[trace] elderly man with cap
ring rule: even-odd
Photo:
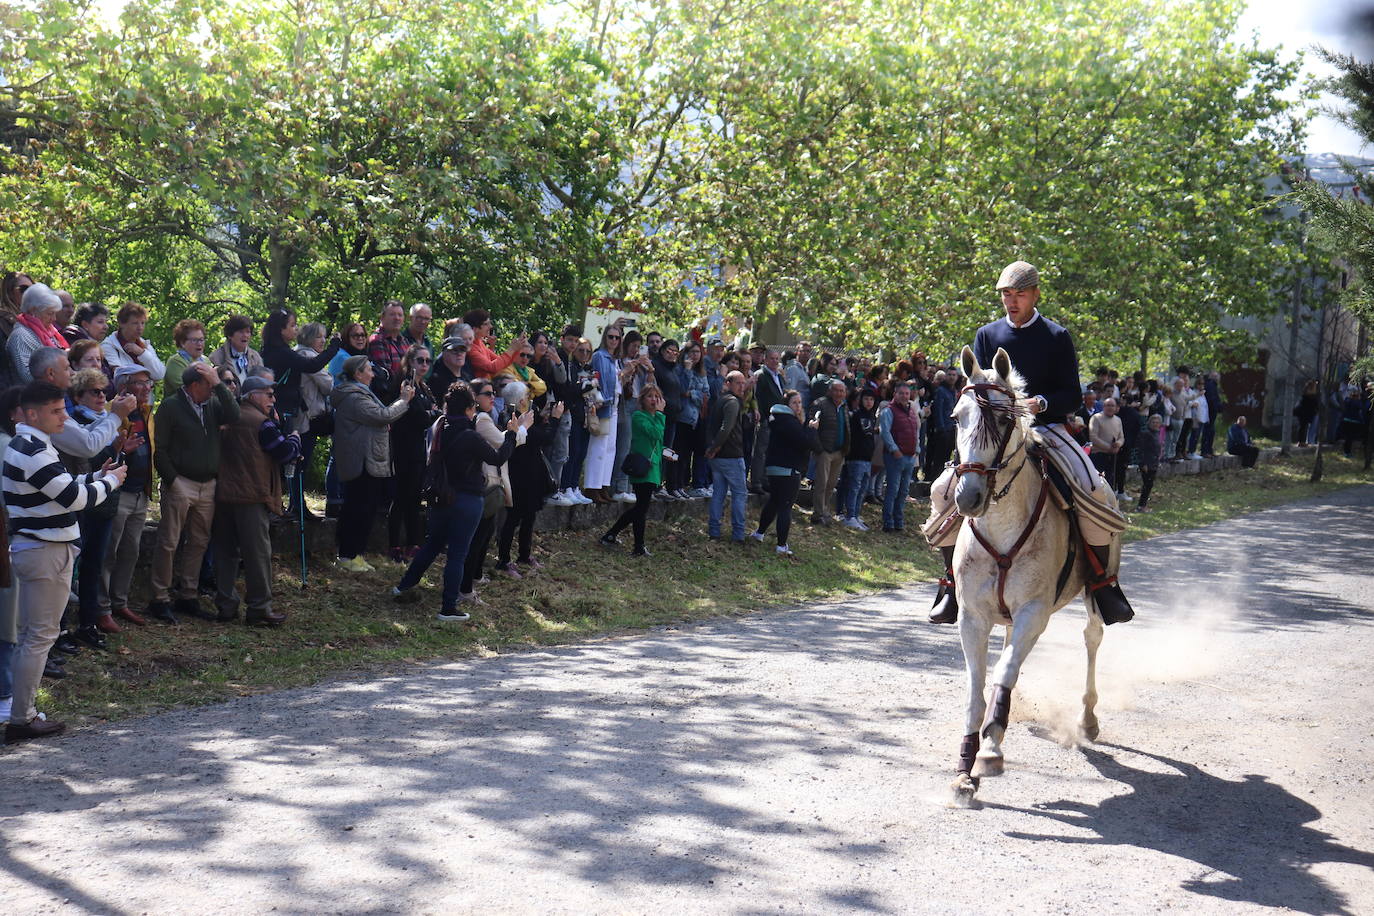
[[[123,462],[127,470],[125,481],[111,498],[117,500],[102,571],[98,600],[101,614],[139,625],[147,622],[129,607],[128,598],[134,570],[138,560],[152,487],[153,416],[150,401],[153,382],[148,368],[139,365],[121,367],[115,372],[114,383],[120,397],[132,397],[136,404],[120,425],[118,433],[123,442]]]
[[[270,516],[282,514],[282,466],[298,459],[301,451],[300,435],[295,432],[285,434],[274,418],[275,386],[271,380],[251,375],[241,386],[239,416],[225,427],[216,493],[212,540],[215,560],[217,621],[228,622],[237,619],[240,599],[235,587],[240,558],[245,576],[246,623],[251,626],[280,626],[287,618],[272,609]]]
[[[1040,297],[1038,270],[1026,261],[1017,261],[1005,267],[996,284],[1006,316],[981,327],[975,336],[974,355],[980,367],[990,367],[998,349],[1005,349],[1015,370],[1026,380],[1026,396],[1020,404],[1034,416],[1031,437],[1043,445],[1050,460],[1050,471],[1061,491],[1067,489],[1085,546],[1088,585],[1104,624],[1130,621],[1134,613],[1111,571],[1111,545],[1125,525],[1111,487],[1104,481],[1064,427],[1064,418],[1078,407],[1081,397],[1076,351],[1068,330],[1041,315],[1036,306]],[[929,619],[936,623],[955,623],[958,610],[952,566],[955,544],[961,520],[954,505],[955,474],[951,468],[931,485],[931,515],[924,529],[929,542],[941,550],[946,569]]]
[[[451,336],[442,341],[440,357],[435,362],[426,381],[429,389],[441,407],[453,383],[458,380],[471,381],[473,373],[467,363],[468,344],[462,337]]]
[[[239,420],[240,407],[211,364],[199,361],[184,369],[182,388],[162,401],[155,414],[153,462],[162,483],[161,517],[151,574],[153,596],[146,615],[167,623],[177,623],[172,603],[173,563],[184,533],[185,540],[178,569],[180,591],[175,603],[175,612],[202,616],[197,595],[200,567],[211,534],[221,453],[221,427]]]

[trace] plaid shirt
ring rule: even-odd
[[[393,379],[399,377],[403,358],[410,345],[402,335],[391,338],[385,336],[380,329],[369,338],[367,354],[370,362],[377,366],[387,369]]]

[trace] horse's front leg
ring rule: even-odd
[[[961,742],[957,774],[951,786],[956,804],[966,805],[971,802],[979,781],[971,774],[979,747],[979,725],[983,718],[985,710],[984,688],[987,675],[987,649],[991,624],[983,615],[962,607],[960,615],[960,637],[966,665],[967,691],[964,736]]]
[[[982,746],[977,755],[976,776],[997,776],[1003,773],[1004,759],[1001,743],[1009,722],[1012,691],[1016,684],[1022,665],[1045,628],[1051,613],[1048,605],[1036,602],[1014,611],[1010,642],[1003,651],[993,673],[991,695],[982,724]]]
[[[1090,609],[1088,613],[1084,634],[1087,656],[1086,684],[1083,699],[1084,707],[1080,723],[1081,732],[1089,741],[1096,741],[1099,734],[1099,724],[1094,710],[1099,697],[1096,688],[1096,663],[1097,653],[1103,638],[1104,626],[1099,615]]]

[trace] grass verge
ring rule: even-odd
[[[939,563],[915,530],[927,511],[925,504],[908,504],[908,532],[897,535],[808,526],[801,512],[791,540],[797,560],[777,559],[771,542],[743,548],[704,539],[704,503],[698,515],[675,524],[651,523],[648,535],[653,558],[631,558],[627,551],[599,548],[594,531],[536,535],[536,553],[547,569],[517,581],[498,576],[479,590],[485,603],[465,625],[435,621],[439,564],[427,575],[422,603],[398,607],[387,595],[401,568],[373,557],[376,573],[349,575],[318,562],[305,591],[288,563],[277,566],[276,606],[291,616],[285,628],[264,631],[191,620],[175,628],[151,625],[111,636],[109,653],[84,652],[70,663],[66,680],[45,684],[38,703],[51,717],[88,724],[344,677],[358,676],[433,659],[484,656],[522,647],[568,643],[665,624],[734,615],[893,588],[936,576]],[[1323,482],[1310,484],[1311,456],[1255,468],[1158,480],[1150,514],[1136,516],[1128,542],[1197,526],[1374,479],[1338,454],[1327,454]],[[924,616],[924,606],[912,608],[914,621]],[[872,506],[866,522],[879,527]]]

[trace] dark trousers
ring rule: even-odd
[[[924,472],[924,478],[926,482],[931,482],[943,472],[944,466],[948,461],[955,442],[955,430],[936,430],[932,429],[929,434]]]
[[[1157,472],[1157,468],[1147,468],[1142,466],[1139,470],[1142,484],[1140,493],[1137,502],[1137,508],[1146,508],[1150,495],[1151,495]]]
[[[337,527],[337,544],[339,558],[351,559],[365,552],[370,537],[373,521],[387,500],[390,489],[390,478],[374,478],[364,470],[358,478],[343,482],[343,502]]]
[[[473,591],[475,581],[481,577],[486,557],[495,529],[495,515],[480,520],[468,546],[461,585],[461,591],[466,594]]]
[[[237,614],[240,601],[235,585],[241,559],[245,581],[245,601],[249,620],[260,619],[272,610],[270,516],[265,504],[228,504],[217,501],[212,528],[212,542],[214,549],[216,589],[215,600],[217,609],[222,615]]]
[[[692,464],[693,456],[700,452],[704,454],[704,450],[699,448],[700,431],[698,427],[678,422],[673,447],[679,456],[678,462],[666,462],[669,480],[665,484],[666,489],[671,490],[683,489],[690,486],[692,478]]]
[[[1259,451],[1258,447],[1251,445],[1242,445],[1229,449],[1230,454],[1236,455],[1242,458],[1242,466],[1245,468],[1251,468],[1255,466]]]
[[[801,482],[800,474],[795,473],[789,476],[769,476],[769,489],[768,498],[761,512],[757,531],[763,533],[776,520],[777,545],[781,547],[787,546],[791,523],[793,504]]]
[[[87,510],[80,514],[81,550],[77,559],[78,569],[79,625],[83,627],[94,626],[102,613],[99,604],[99,586],[113,518],[109,516],[98,516]],[[118,500],[118,491],[108,498]]]
[[[1201,424],[1200,453],[1205,457],[1211,457],[1214,455],[1215,433],[1215,417]]]
[[[632,527],[635,549],[644,549],[647,515],[652,501],[652,497],[657,488],[655,484],[644,482],[636,482],[631,485],[637,501],[625,509],[605,535],[609,537],[614,537],[627,526]]]
[[[575,421],[569,433],[568,450],[568,456],[563,468],[560,484],[561,489],[569,489],[578,487],[586,457],[590,438],[590,434],[585,425]]]
[[[511,548],[517,529],[519,534],[518,562],[527,563],[531,561],[532,537],[533,528],[540,506],[539,502],[525,503],[518,502],[515,506],[508,508],[500,531],[498,542],[498,566],[506,566],[511,560]]]
[[[1181,430],[1178,437],[1174,458],[1183,458],[1187,453],[1189,442],[1192,436],[1193,420],[1190,418],[1183,420]]]
[[[398,461],[395,468],[396,472],[394,494],[388,518],[388,543],[391,548],[406,547],[419,544],[424,538],[420,492],[424,477],[425,465],[423,461]]]
[[[449,507],[429,509],[426,540],[404,573],[397,587],[403,590],[414,587],[441,551],[447,551],[443,580],[442,609],[447,610],[456,607],[464,575],[470,542],[480,522],[483,509],[483,499],[481,495],[460,493]]]

